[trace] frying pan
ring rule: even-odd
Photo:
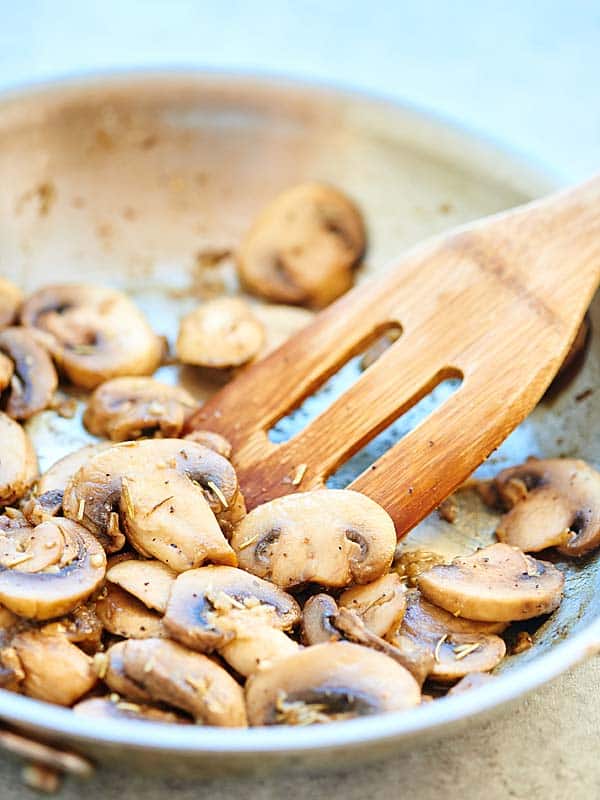
[[[173,338],[179,316],[220,284],[231,290],[235,271],[226,263],[213,273],[204,265],[206,254],[232,250],[257,210],[280,190],[306,178],[328,181],[349,193],[363,208],[370,238],[367,262],[357,279],[373,277],[410,244],[454,225],[518,204],[552,189],[556,184],[548,175],[486,140],[416,110],[348,92],[265,78],[198,73],[142,73],[73,80],[5,95],[0,100],[0,273],[29,290],[49,282],[84,280],[110,284],[131,292],[160,332]],[[0,720],[35,738],[69,747],[96,760],[187,774],[271,769],[281,765],[300,769],[376,756],[401,747],[413,747],[418,737],[437,737],[506,706],[600,649],[599,559],[592,557],[578,562],[558,562],[566,574],[566,593],[561,608],[535,631],[533,648],[505,660],[493,681],[479,689],[406,712],[306,728],[219,729],[86,719],[59,708],[0,690]],[[479,471],[483,477],[532,455],[581,457],[600,467],[600,403],[592,390],[599,385],[600,357],[593,334],[583,367],[562,390],[547,398]],[[491,541],[496,517],[468,492],[460,496],[458,521],[451,525],[434,514],[409,535],[405,548],[424,547],[455,555]],[[28,425],[39,451],[42,469],[68,451],[89,440],[80,423],[46,411]],[[170,367],[160,377],[181,380],[202,399],[216,388],[191,371]],[[591,308],[592,328],[600,330],[600,304],[597,297]]]

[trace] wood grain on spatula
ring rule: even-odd
[[[322,485],[333,471],[446,377],[462,376],[462,385],[445,403],[383,455],[348,487],[368,494],[391,513],[400,536],[406,533],[457,487],[492,452],[535,406],[560,366],[600,279],[600,177],[586,184],[514,210],[487,218],[432,240],[406,253],[382,280],[360,285],[319,315],[313,324],[225,387],[191,418],[189,429],[205,428],[223,434],[233,443],[235,464],[249,508],[281,495]],[[297,406],[341,366],[391,323],[402,326],[402,336],[339,398],[291,440],[276,446],[266,435],[271,426]],[[299,488],[292,481],[300,465],[307,465]]]

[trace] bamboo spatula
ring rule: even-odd
[[[600,279],[600,180],[599,176],[586,184],[525,206],[481,220],[418,246],[402,257],[382,279],[359,286],[317,316],[315,322],[263,360],[245,371],[194,414],[188,428],[214,430],[231,440],[238,475],[249,508],[284,494],[322,486],[332,472],[446,377],[462,377],[460,389],[347,487],[365,493],[383,506],[393,518],[401,537],[441,502],[508,436],[540,399],[563,360]],[[288,442],[277,445],[268,440],[267,430],[310,395],[350,357],[358,353],[392,323],[401,326],[402,336],[374,362],[342,396]]]

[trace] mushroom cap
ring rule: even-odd
[[[14,365],[14,374],[11,379],[11,388],[6,404],[6,412],[13,418],[19,420],[29,419],[32,415],[48,407],[58,386],[58,377],[53,363],[48,353],[38,342],[31,332],[24,328],[10,327],[0,331],[0,351],[10,358]]]
[[[303,607],[302,622],[302,637],[305,645],[314,645],[326,642],[339,640],[343,638],[341,633],[335,626],[335,619],[338,613],[338,606],[333,597],[324,593],[319,593],[309,598]]]
[[[232,297],[223,297],[204,303],[188,314],[181,320],[179,333],[176,345],[177,356],[183,363],[213,368],[225,368],[239,366],[256,357],[262,349],[265,337],[264,327],[254,314],[247,302],[240,298]]]
[[[436,566],[418,576],[418,586],[427,599],[456,616],[482,621],[504,621],[523,620],[552,612],[560,604],[565,577],[554,565],[526,555],[518,549],[503,543],[497,543],[477,551],[471,555],[454,559],[450,565]]]
[[[157,560],[128,559],[109,566],[106,575],[107,581],[116,584],[139,600],[148,608],[165,614],[170,593],[176,577],[177,573],[165,564]]]
[[[245,727],[247,723],[243,691],[237,682],[220,666],[207,656],[189,650],[174,642],[162,639],[127,640],[108,649],[109,663],[113,658],[115,649],[119,648],[117,658],[127,680],[140,689],[140,693],[155,702],[162,702],[189,713],[198,723],[229,727]],[[106,678],[108,684],[110,679],[108,672]]]
[[[0,329],[12,325],[18,314],[23,298],[21,290],[15,285],[9,281],[0,277]]]
[[[229,462],[213,451],[191,442],[174,439],[158,439],[117,444],[93,457],[77,472],[67,486],[63,501],[66,516],[79,520],[112,551],[122,548],[124,531],[131,545],[144,556],[157,558],[179,572],[200,566],[207,560],[219,563],[236,564],[236,557],[224,536],[209,503],[215,508],[222,508],[219,496],[232,504],[238,492],[237,479]]]
[[[342,193],[330,186],[310,181],[292,187],[275,198],[259,215],[241,243],[237,253],[237,266],[241,281],[249,291],[277,302],[308,305],[317,308],[325,306],[352,286],[353,270],[364,252],[366,239],[362,218],[356,206]]]
[[[232,445],[226,438],[215,432],[202,430],[196,430],[187,434],[184,439],[201,445],[213,450],[228,460],[232,453]]]
[[[328,721],[340,716],[355,716],[404,710],[419,704],[421,698],[419,686],[410,673],[396,662],[387,656],[368,648],[346,642],[327,642],[302,649],[290,657],[274,663],[270,668],[261,670],[250,677],[246,685],[246,696],[248,716],[251,725],[268,725],[285,723],[296,710],[295,705],[301,704],[306,712],[314,714],[314,721]]]
[[[504,470],[496,477],[494,484],[502,500],[511,510],[503,516],[498,525],[496,533],[500,541],[517,546],[527,552],[536,552],[555,545],[564,555],[582,556],[600,545],[600,473],[583,461],[575,459],[557,459],[539,460],[531,458],[522,465]]]
[[[106,569],[106,556],[99,542],[82,526],[68,519],[54,518],[33,528],[28,526],[9,530],[0,531],[0,602],[16,614],[33,619],[45,620],[69,613],[90,596],[102,584]]]
[[[368,629],[373,633],[384,638],[388,631],[401,622],[406,609],[406,589],[400,577],[395,573],[390,573],[368,584],[348,589],[341,594],[337,602],[340,608],[345,607],[356,612],[362,619]]]
[[[190,724],[190,720],[182,715],[148,704],[139,704],[112,698],[112,696],[105,697],[95,697],[84,700],[76,704],[72,710],[77,714],[97,718],[104,718],[120,720],[128,719],[138,721],[174,724]]]
[[[197,404],[193,397],[183,388],[162,383],[150,377],[118,377],[105,382],[96,388],[90,398],[83,419],[85,425],[92,434],[106,437],[115,442],[130,440],[156,433],[165,438],[176,437],[181,433],[186,417],[196,408]]]
[[[158,613],[149,609],[140,601],[117,585],[108,583],[96,602],[96,613],[105,629],[114,635],[130,639],[141,639],[162,637],[166,636],[161,617]]]
[[[2,444],[2,457],[0,461],[0,505],[7,505],[22,497],[37,478],[38,470],[37,457],[32,443],[27,433],[20,425],[5,414],[0,411],[0,440]]]
[[[393,522],[385,510],[367,496],[348,490],[319,489],[280,497],[257,507],[242,520],[234,532],[231,543],[238,556],[240,567],[286,588],[309,582],[334,587],[343,587],[353,583],[366,584],[382,576],[390,568],[396,543],[396,535]]]
[[[52,354],[68,378],[75,384],[91,390],[108,379],[124,375],[131,376],[152,374],[160,364],[164,350],[163,342],[152,330],[142,313],[124,294],[109,288],[83,284],[48,285],[26,298],[21,311],[22,325],[39,329],[49,335]]]
[[[179,575],[172,588],[164,620],[165,627],[174,638],[193,649],[208,652],[221,647],[236,637],[236,630],[232,625],[232,617],[242,617],[242,627],[249,622],[257,606],[263,606],[268,613],[268,626],[285,630],[291,629],[300,619],[300,608],[294,598],[272,583],[261,579],[242,570],[226,566],[208,566],[198,569],[190,570]]]

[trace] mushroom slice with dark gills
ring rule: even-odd
[[[238,556],[240,567],[286,588],[310,582],[332,587],[345,587],[352,583],[368,583],[382,576],[390,568],[396,543],[394,524],[388,514],[376,503],[364,495],[353,491],[321,489],[281,497],[259,506],[247,515],[236,528],[231,543]]]
[[[309,598],[303,607],[302,622],[302,640],[307,645],[314,645],[332,641],[337,641],[343,638],[342,634],[338,629],[335,624],[339,609],[334,598],[324,593],[319,593]]]
[[[165,564],[157,560],[133,559],[127,559],[110,566],[106,575],[107,581],[116,584],[139,600],[148,608],[164,614],[166,610],[168,601],[177,573]]]
[[[124,294],[109,288],[82,284],[49,285],[35,292],[26,299],[21,311],[21,321],[24,326],[36,328],[48,335],[49,348],[59,367],[73,383],[87,389],[92,389],[108,379],[120,376],[151,375],[161,363],[164,347],[162,341],[152,330],[142,313]]]
[[[181,710],[191,715],[198,723],[228,727],[245,727],[247,722],[243,691],[227,671],[205,655],[191,651],[172,641],[160,639],[127,640],[112,646],[107,652],[109,664],[104,680],[111,689],[120,693],[129,686],[133,688],[132,700],[142,702],[160,702]],[[111,670],[111,662],[116,659],[118,665],[117,680],[113,680],[115,670]]]
[[[0,441],[2,445],[2,451],[0,455],[0,504],[7,505],[21,498],[27,491],[36,479],[38,472],[37,457],[31,441],[27,433],[20,425],[5,414],[0,411]]]
[[[187,717],[161,708],[153,705],[141,703],[134,703],[111,695],[107,697],[95,697],[84,700],[76,704],[72,709],[76,714],[88,717],[121,720],[131,720],[149,722],[173,724],[191,724],[191,720]]]
[[[0,352],[13,361],[14,369],[5,405],[7,414],[16,420],[26,420],[36,413],[48,407],[52,400],[58,385],[58,377],[53,363],[48,353],[37,341],[32,332],[24,328],[10,327],[0,332]]]
[[[338,601],[339,608],[346,608],[357,613],[371,632],[379,636],[385,636],[388,631],[401,622],[406,609],[406,589],[399,575],[395,573],[390,573],[368,584],[348,589],[341,594]]]
[[[96,603],[96,614],[106,630],[114,635],[130,639],[140,639],[162,637],[166,636],[161,616],[157,613],[149,609],[139,600],[115,584],[108,583],[103,590]]]
[[[501,541],[518,547],[527,552],[536,552],[555,545],[565,555],[581,556],[600,546],[600,473],[583,461],[574,459],[557,459],[539,460],[531,458],[519,466],[504,470],[495,478],[494,485],[501,499],[510,509],[500,520],[496,533]]]
[[[303,724],[326,722],[369,714],[406,710],[419,704],[421,697],[419,686],[410,673],[391,658],[374,650],[346,642],[329,642],[301,649],[293,655],[275,663],[269,668],[260,670],[250,677],[246,686],[246,700],[250,725]]]
[[[111,553],[123,547],[123,533],[132,546],[144,556],[156,558],[179,572],[200,566],[207,561],[235,566],[237,559],[223,534],[212,510],[233,504],[238,493],[237,477],[230,463],[213,451],[191,442],[173,439],[157,439],[115,445],[92,458],[77,472],[67,486],[63,502],[65,515],[83,523]]]
[[[17,317],[23,298],[21,290],[15,285],[4,278],[0,278],[0,329],[4,328],[13,324]]]
[[[20,616],[40,620],[45,620],[69,613],[88,598],[102,584],[106,569],[106,557],[101,545],[85,528],[73,521],[61,518],[54,518],[34,527],[25,526],[0,530],[0,603]]]
[[[454,559],[450,565],[436,566],[418,576],[418,587],[427,599],[454,615],[468,619],[488,622],[522,620],[553,612],[561,602],[564,578],[561,572],[551,564],[526,555],[519,549],[503,543],[498,543],[476,551],[471,555]]]
[[[105,382],[95,389],[89,400],[83,420],[86,427],[93,434],[106,437],[117,442],[155,435],[164,438],[178,437],[181,432],[186,418],[198,405],[192,397],[184,388],[168,385],[147,377],[119,377]]]

